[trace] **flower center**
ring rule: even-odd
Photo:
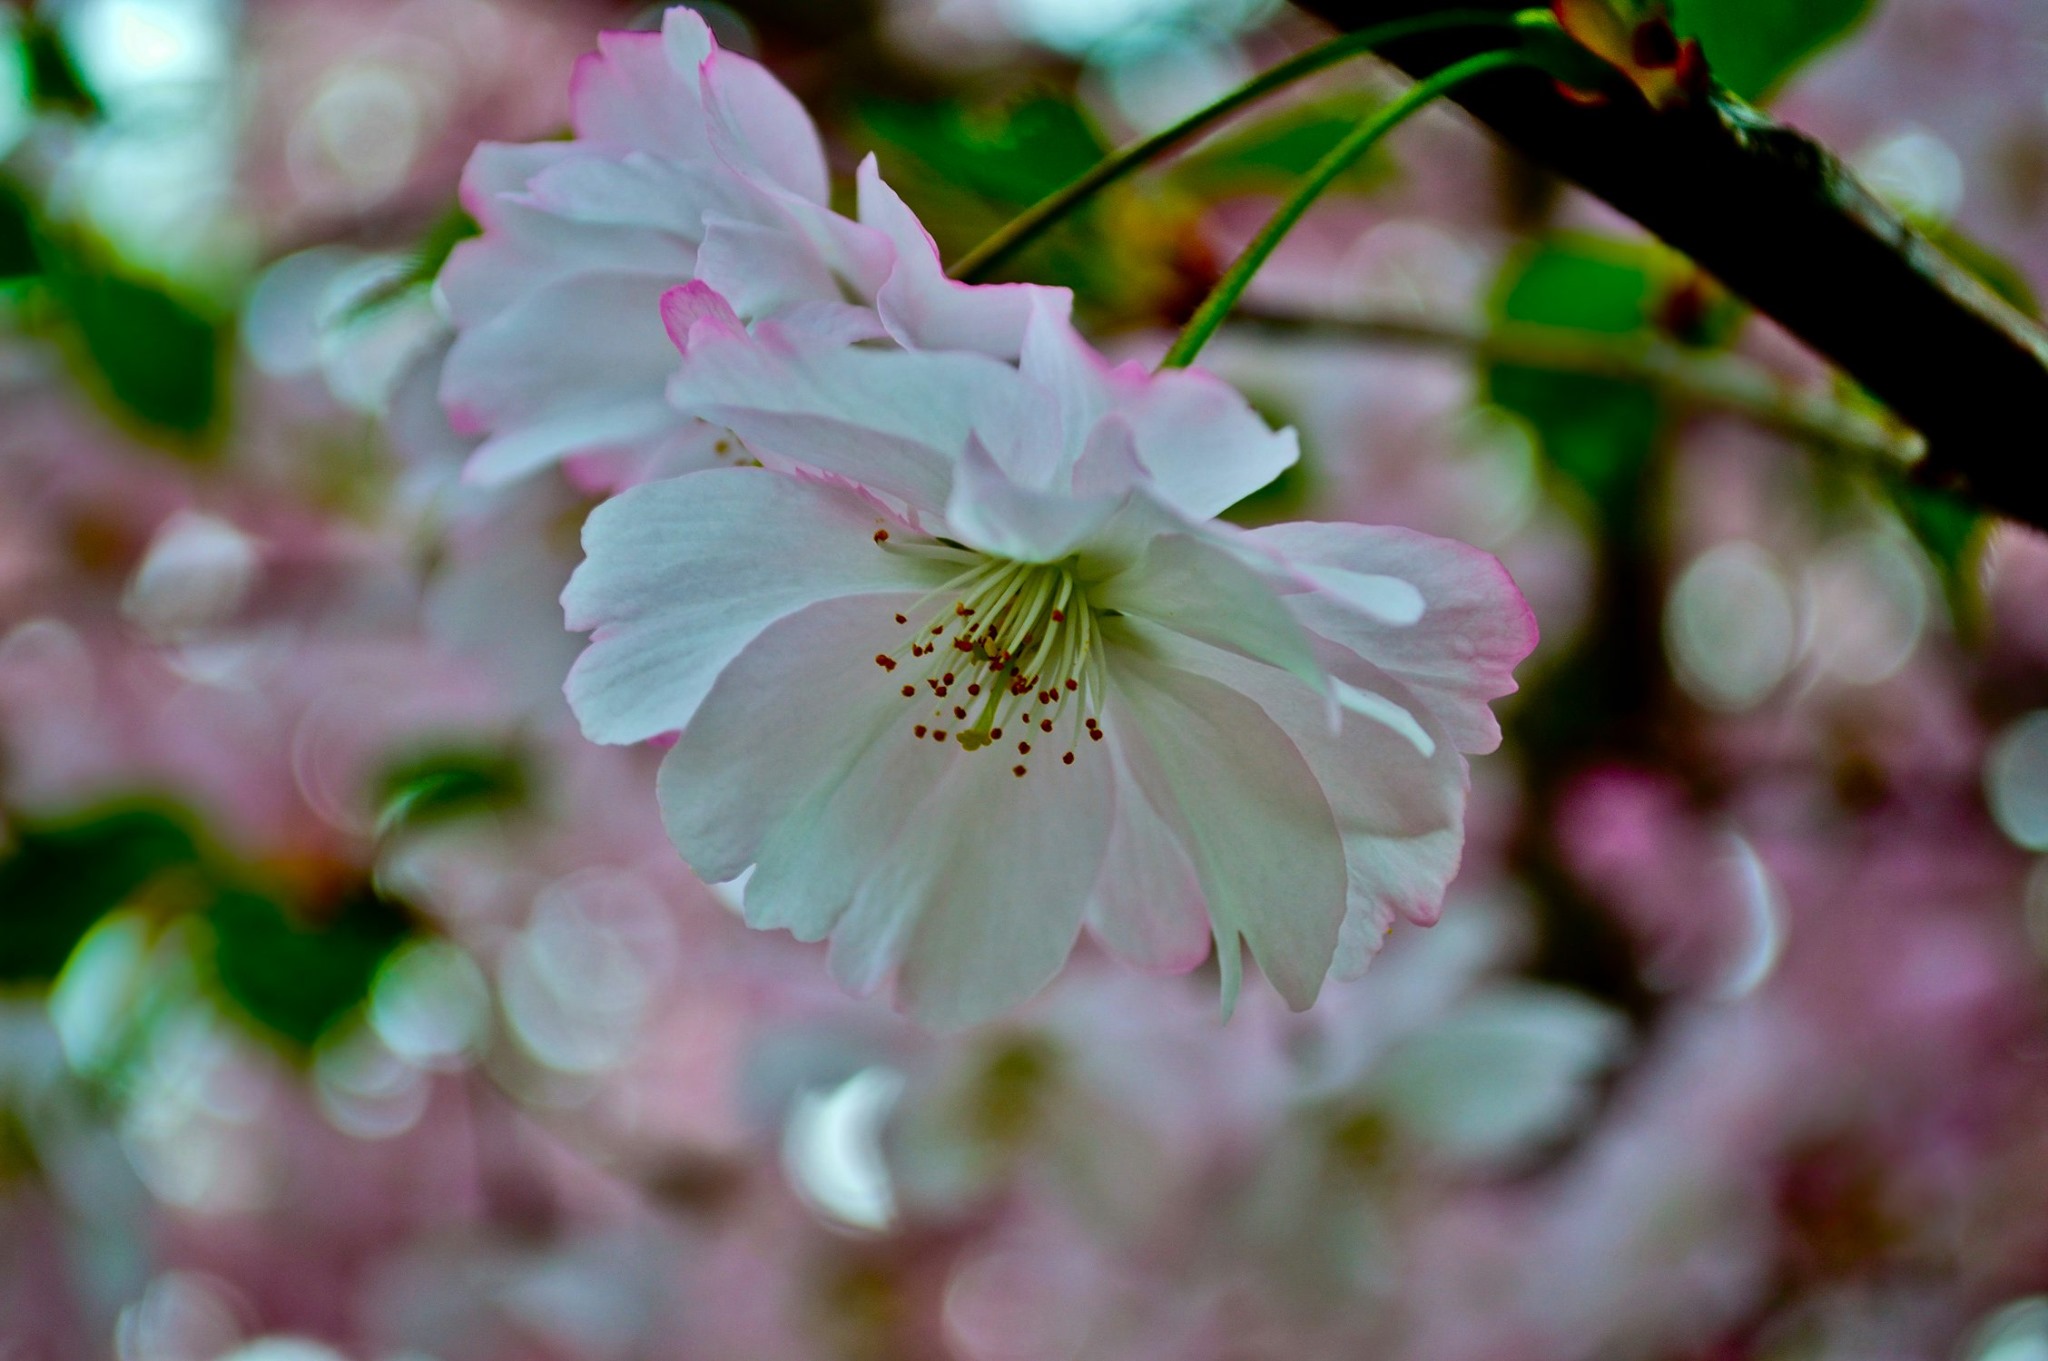
[[[913,734],[940,742],[954,741],[970,752],[1013,742],[1019,758],[1030,757],[1036,744],[1063,747],[1062,764],[1072,765],[1084,739],[1101,740],[1102,730],[1093,712],[1105,692],[1098,619],[1077,576],[1075,559],[1049,564],[1020,562],[947,549],[962,559],[964,569],[926,598],[940,602],[928,615],[896,614],[893,621],[911,631],[909,641],[893,655],[877,654],[876,664],[891,673],[909,664],[901,694],[918,708]],[[1021,778],[1029,769],[1021,760],[1012,771]]]

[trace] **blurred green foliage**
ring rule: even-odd
[[[25,69],[26,83],[32,105],[41,111],[63,113],[78,117],[97,117],[101,111],[100,102],[84,78],[59,29],[35,13],[27,13],[16,19],[16,37]]]
[[[958,189],[996,204],[1022,209],[1091,168],[1109,149],[1088,119],[1071,101],[1040,91],[1005,105],[975,108],[955,101],[925,104],[876,99],[861,104],[858,116],[871,136],[880,143],[914,157],[922,169],[936,174]]]
[[[267,1030],[307,1049],[332,1025],[364,1000],[381,962],[412,933],[409,918],[393,903],[365,887],[351,892],[322,914],[296,913],[267,895],[239,888],[223,889],[205,913],[214,938],[213,966],[222,990],[235,1005]]]
[[[964,1114],[968,1127],[983,1140],[998,1147],[1011,1146],[1025,1139],[1041,1120],[1065,1068],[1064,1056],[1044,1036],[1014,1035],[1005,1037],[988,1048],[984,1063],[966,1093]]]
[[[1874,7],[1873,0],[1674,0],[1675,24],[1682,34],[1699,39],[1715,78],[1731,90],[1747,99],[1760,99],[1772,92],[1795,69],[1846,33]]]
[[[1962,603],[1956,594],[1974,578],[1973,564],[1988,518],[1968,502],[1948,492],[1895,479],[1888,488],[1895,508],[1942,574],[1954,606]]]
[[[12,845],[0,858],[0,984],[46,984],[55,978],[78,943],[101,917],[123,905],[168,871],[196,866],[199,860],[198,844],[182,819],[156,807],[134,806],[97,811],[74,820],[17,824]]]
[[[376,784],[380,832],[427,826],[481,814],[515,810],[527,804],[531,791],[527,759],[516,749],[473,747],[425,752],[402,759],[386,770]]]
[[[1093,166],[1108,148],[1088,117],[1068,98],[1041,89],[1006,98],[969,103],[958,99],[924,103],[875,98],[858,104],[849,134],[857,145],[875,150],[886,178],[907,199],[948,259],[956,258],[1020,212]],[[1074,288],[1079,303],[1097,320],[1143,310],[1163,273],[1158,244],[1126,210],[1134,200],[1130,187],[1123,186],[1095,200],[1020,255],[1002,275]]]
[[[1626,534],[1635,492],[1665,417],[1659,397],[1648,385],[1623,379],[1495,363],[1484,376],[1492,401],[1530,421],[1551,464],[1586,495],[1604,527]],[[1510,264],[1496,291],[1494,314],[1502,321],[1555,327],[1611,337],[1650,336],[1660,298],[1647,247],[1573,234],[1538,243]]]
[[[30,281],[29,306],[20,313],[64,336],[86,379],[116,414],[143,434],[182,452],[202,452],[216,428],[222,404],[228,328],[217,311],[161,280],[135,272],[81,224],[46,218],[29,187],[0,175],[0,280]],[[21,62],[31,105],[41,113],[91,119],[102,112],[100,102],[71,54],[60,27],[35,10],[15,15],[8,26]]]
[[[41,254],[48,291],[75,333],[78,348],[96,382],[119,411],[150,434],[173,437],[178,447],[196,451],[214,428],[221,406],[226,327],[197,305],[178,296],[161,283],[131,273],[105,251],[80,239],[65,241],[44,234]]]
[[[39,272],[30,210],[25,196],[4,178],[0,178],[0,283],[31,276]]]
[[[1552,483],[1575,490],[1594,531],[1595,562],[1588,630],[1529,678],[1509,720],[1531,781],[1532,827],[1548,815],[1546,801],[1568,772],[1601,755],[1629,755],[1655,738],[1645,730],[1661,681],[1659,544],[1654,512],[1655,456],[1671,411],[1648,382],[1495,363],[1483,375],[1492,401],[1528,421],[1553,472]],[[1594,336],[1612,342],[1657,340],[1677,295],[1674,258],[1650,243],[1562,233],[1533,243],[1509,260],[1496,286],[1492,310],[1497,321]],[[1543,904],[1542,977],[1579,986],[1618,987],[1626,975],[1626,953],[1599,932],[1600,914],[1581,900],[1538,836],[1521,853],[1520,870]],[[1722,327],[1695,327],[1696,314],[1685,327],[1719,340]]]
[[[18,280],[31,288],[22,314],[64,339],[85,372],[85,378],[120,416],[142,433],[183,452],[202,453],[221,416],[229,327],[210,307],[182,295],[165,282],[135,272],[82,228],[45,221],[24,188],[0,177],[0,280]]]
[[[1369,91],[1350,91],[1336,95],[1300,102],[1226,132],[1194,148],[1172,166],[1174,184],[1189,192],[1211,198],[1236,193],[1285,193],[1384,101]],[[1365,191],[1386,181],[1393,164],[1382,150],[1359,159],[1334,186],[1336,190]]]
[[[164,805],[130,802],[98,806],[61,819],[17,821],[0,858],[0,985],[48,988],[101,919],[121,910],[138,910],[158,928],[188,917],[203,921],[210,930],[182,938],[209,942],[206,975],[237,1014],[299,1050],[308,1049],[331,1024],[363,1002],[381,962],[418,929],[406,908],[358,880],[333,893],[314,893],[291,901],[262,886],[267,877],[234,863],[204,840],[187,814]]]

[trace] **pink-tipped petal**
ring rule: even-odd
[[[1290,607],[1307,628],[1351,651],[1408,687],[1431,709],[1460,751],[1478,755],[1498,747],[1501,731],[1488,703],[1516,691],[1513,670],[1532,650],[1538,638],[1534,615],[1497,558],[1467,545],[1403,529],[1342,524],[1297,523],[1257,529],[1248,536],[1296,566],[1318,589],[1289,596]]]

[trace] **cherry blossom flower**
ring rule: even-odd
[[[1108,367],[1075,333],[1056,305],[1035,306],[1015,365],[980,353],[873,349],[768,321],[749,328],[701,281],[673,290],[662,307],[684,361],[668,393],[674,404],[735,432],[768,467],[708,470],[634,488],[594,512],[564,601],[571,628],[596,631],[567,688],[586,736],[626,744],[681,730],[659,782],[669,832],[697,873],[714,882],[754,870],[744,893],[749,922],[831,942],[831,965],[842,983],[865,992],[893,978],[898,1001],[931,1024],[969,1024],[1026,998],[1060,969],[1084,924],[1113,953],[1141,967],[1186,971],[1216,949],[1227,1007],[1239,988],[1241,943],[1291,1006],[1308,1007],[1327,973],[1361,970],[1396,918],[1432,921],[1460,855],[1467,753],[1491,750],[1500,734],[1486,703],[1514,689],[1510,673],[1534,643],[1533,618],[1497,561],[1475,549],[1402,530],[1318,523],[1239,531],[1212,518],[1295,461],[1294,436],[1269,430],[1234,391],[1207,374]]]
[[[485,482],[509,481],[567,456],[584,456],[614,485],[741,458],[729,434],[676,411],[662,396],[675,356],[663,332],[658,300],[666,290],[695,278],[709,282],[748,319],[770,317],[835,338],[978,350],[1014,359],[1031,305],[1068,306],[1067,293],[1028,285],[969,286],[946,279],[935,246],[869,158],[859,171],[859,222],[830,211],[827,165],[816,131],[794,96],[757,63],[722,49],[693,10],[671,8],[659,33],[609,32],[578,67],[572,84],[573,140],[479,147],[464,174],[463,202],[483,231],[456,249],[438,283],[457,333],[440,392],[458,429],[488,436],[469,461],[468,477]]]

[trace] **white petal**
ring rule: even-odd
[[[1298,1010],[1311,1004],[1329,967],[1345,910],[1346,876],[1344,848],[1334,816],[1311,767],[1293,742],[1254,701],[1215,681],[1156,661],[1143,647],[1118,645],[1111,661],[1112,704],[1103,724],[1123,746],[1137,783],[1191,856],[1214,923],[1227,1007],[1234,1002],[1240,938],[1280,994]]]
[[[479,224],[483,234],[458,242],[436,283],[458,321],[485,320],[530,286],[517,266],[524,251],[518,239],[528,219],[548,217],[524,201],[523,191],[531,179],[549,166],[578,152],[572,144],[559,142],[518,145],[485,142],[477,145],[463,171],[459,192],[461,206]],[[602,262],[592,258],[582,263],[588,268]]]
[[[484,485],[502,484],[570,455],[595,452],[645,458],[696,422],[668,405],[662,389],[675,360],[657,311],[665,277],[641,274],[581,274],[564,278],[516,301],[490,321],[460,330],[442,372],[441,397],[452,425],[464,432],[490,432],[465,467],[465,479]]]
[[[638,485],[710,469],[737,466],[745,459],[745,450],[731,434],[691,418],[683,418],[663,435],[642,438],[629,448],[580,453],[565,460],[565,471],[573,487],[599,495],[613,495]]]
[[[721,157],[743,171],[764,178],[807,201],[823,206],[829,198],[829,180],[823,149],[810,116],[793,94],[763,67],[748,58],[723,50],[714,52],[702,66],[704,95],[711,119],[710,135]]]
[[[776,202],[780,220],[808,241],[812,253],[842,282],[846,296],[872,308],[872,301],[895,267],[895,248],[884,234],[836,212],[785,193]]]
[[[1073,469],[1072,490],[1076,496],[1119,495],[1145,485],[1149,475],[1137,453],[1134,435],[1127,420],[1113,413],[1097,423],[1089,435],[1080,458]]]
[[[1406,580],[1386,575],[1359,573],[1331,567],[1302,566],[1299,574],[1316,587],[1338,598],[1347,606],[1383,624],[1404,628],[1420,622],[1426,613],[1426,603],[1420,590]]]
[[[1118,406],[1134,429],[1138,454],[1152,475],[1156,493],[1183,513],[1197,519],[1212,517],[1268,484],[1299,460],[1298,442],[1293,430],[1273,431],[1234,388],[1205,371],[1189,369],[1160,373]]]
[[[682,74],[696,70],[717,48],[715,36],[700,15],[688,7],[676,4],[665,11],[660,32],[665,55],[672,69]]]
[[[827,301],[799,302],[778,313],[775,324],[788,330],[799,331],[815,336],[823,343],[838,345],[852,345],[867,341],[887,340],[887,336],[873,310],[853,304]]]
[[[671,275],[678,282],[688,277],[696,256],[689,239],[647,226],[575,222],[538,206],[525,191],[528,181],[577,158],[580,150],[568,143],[544,143],[533,147],[479,146],[464,174],[463,203],[485,229],[483,235],[459,242],[435,283],[453,321],[466,328],[489,321],[542,287],[572,275],[634,273]]]
[[[458,428],[481,429],[503,434],[568,410],[582,411],[605,404],[660,400],[675,354],[662,323],[659,298],[673,280],[658,274],[589,273],[572,276],[540,288],[484,324],[464,328],[452,348],[444,371],[442,395]]]
[[[578,138],[615,153],[642,150],[674,160],[710,163],[713,153],[706,133],[698,65],[689,59],[691,44],[686,35],[605,31],[598,36],[599,51],[579,59],[571,81],[572,118]],[[702,27],[702,21],[686,10],[672,10],[673,21],[683,28]]]
[[[831,933],[834,972],[850,987],[867,991],[896,975],[900,1000],[932,1025],[964,1025],[1023,1000],[1057,970],[1071,948],[1108,837],[1110,809],[1108,762],[1037,762],[1023,779],[1013,775],[1008,753],[919,740],[909,730],[920,714],[897,693],[896,680],[861,663],[892,636],[890,612],[911,600],[901,597],[834,598],[769,625],[727,666],[662,767],[661,798],[670,834],[700,876],[730,877],[753,862],[744,905],[749,922],[815,939]]]
[[[1534,616],[1502,566],[1490,555],[1465,545],[1403,529],[1342,524],[1297,523],[1253,530],[1248,537],[1302,568],[1304,575],[1324,588],[1289,596],[1288,605],[1308,629],[1345,647],[1407,687],[1430,710],[1460,751],[1481,754],[1498,746],[1501,731],[1487,704],[1517,689],[1511,672],[1536,644]],[[1406,584],[1414,596],[1399,595],[1388,583]],[[1420,616],[1412,617],[1413,600],[1420,598]]]
[[[758,469],[736,468],[707,471],[631,489],[594,510],[584,529],[585,557],[562,597],[570,629],[597,631],[567,681],[569,700],[587,736],[599,742],[633,742],[685,727],[725,665],[769,624],[818,600],[929,587],[937,575],[931,567],[883,549],[871,537],[885,519],[856,493]],[[833,661],[876,673],[871,652]]]
[[[1121,497],[1079,498],[1020,487],[997,464],[977,437],[970,436],[967,449],[955,469],[954,481],[946,512],[947,524],[959,540],[989,554],[1026,562],[1055,562],[1069,555],[1085,540],[1097,532],[1119,507]]]
[[[501,486],[563,459],[585,455],[619,459],[627,463],[645,463],[658,457],[659,451],[685,436],[701,423],[677,413],[661,399],[622,391],[600,391],[527,421],[503,420],[503,431],[478,445],[463,468],[463,480],[478,486]]]
[[[745,336],[745,326],[732,304],[715,288],[703,280],[691,280],[663,292],[659,301],[659,312],[665,331],[678,354],[687,355],[698,342],[697,331],[701,325],[707,335]]]
[[[1338,981],[1354,980],[1363,976],[1386,943],[1398,918],[1391,905],[1371,898],[1352,897],[1348,902],[1330,972]]]
[[[522,144],[483,142],[477,145],[463,171],[459,191],[463,207],[486,229],[496,225],[494,218],[504,195],[520,193],[544,169],[579,153],[574,143],[556,141]]]
[[[750,317],[765,317],[798,303],[839,302],[843,298],[839,281],[803,235],[787,224],[764,224],[715,215],[707,221],[697,259],[697,276],[725,296],[737,311]]]
[[[739,177],[721,167],[675,163],[635,151],[619,159],[584,153],[564,158],[535,174],[526,189],[527,201],[536,209],[579,224],[636,227],[661,231],[688,242],[702,239],[706,214],[749,219],[769,215],[770,211]]]
[[[659,791],[666,827],[685,858],[706,881],[730,879],[753,864],[744,899],[745,916],[758,929],[789,929],[801,939],[819,940],[832,930],[866,876],[961,750],[913,737],[914,712],[893,678],[863,663],[896,638],[891,616],[912,604],[912,596],[835,598],[810,606],[769,625],[726,667],[662,766]]]
[[[1151,379],[1135,366],[1116,370],[1074,329],[1064,308],[1034,307],[1025,333],[1019,370],[1041,389],[1057,416],[1063,442],[1056,451],[1060,465],[1069,469],[1077,463],[1097,424],[1123,399],[1128,399]]]
[[[1332,686],[1343,709],[1381,724],[1403,737],[1425,759],[1435,756],[1439,745],[1434,736],[1427,731],[1414,711],[1377,692],[1362,689],[1341,681],[1335,681]]]
[[[1071,310],[1072,296],[1068,290],[1023,284],[970,285],[947,278],[936,244],[901,198],[882,179],[873,154],[862,161],[858,173],[858,212],[861,223],[882,232],[894,246],[894,267],[876,296],[877,305],[890,332],[907,348],[971,350],[1009,361],[1018,358],[1027,324],[1035,311],[1044,310],[1063,316]]]
[[[788,929],[801,940],[816,940],[834,932],[879,859],[921,808],[925,795],[939,783],[952,755],[943,747],[910,734],[909,704],[895,693],[881,693],[855,708],[837,691],[822,694],[818,713],[828,726],[814,729],[799,720],[797,733],[786,733],[783,722],[762,751],[809,763],[807,788],[753,846],[755,870],[748,883],[744,905],[748,922],[759,929]],[[877,957],[872,968],[850,966],[849,936],[842,931],[832,946],[835,973],[853,992],[872,993],[895,962],[893,952]],[[841,638],[871,640],[877,628],[870,614],[839,614],[849,625],[828,635],[813,628],[811,641],[836,645]],[[800,751],[785,739],[813,731],[816,739]],[[752,753],[734,753],[742,773],[754,769]],[[804,617],[815,624],[832,606],[827,605]]]
[[[1021,396],[1014,369],[981,355],[927,354],[848,347],[766,322],[750,335],[696,328],[681,366],[667,389],[674,405],[736,431],[754,449],[845,477],[928,512],[943,508],[952,484],[952,465],[978,424],[1004,429]]]
[[[1282,668],[1320,688],[1326,683],[1307,634],[1297,625],[1271,584],[1240,557],[1191,533],[1164,533],[1152,539],[1135,565],[1090,591],[1090,603],[1098,609],[1113,610]]]
[[[1015,776],[1011,751],[1000,747],[956,756],[865,883],[834,934],[833,961],[842,978],[856,985],[874,980],[877,964],[896,962],[897,1000],[927,1025],[950,1028],[982,1021],[1032,996],[1057,972],[1071,951],[1108,842],[1111,818],[1111,775],[1108,762],[1092,751],[1069,767],[1043,753],[1025,762],[1028,775]],[[906,791],[883,787],[870,790],[870,798],[903,798]]]
[[[1322,697],[1288,674],[1218,650],[1170,638],[1148,639],[1167,662],[1211,678],[1252,699],[1288,735],[1311,768],[1343,836],[1348,881],[1345,931],[1333,970],[1342,978],[1361,973],[1396,916],[1425,925],[1435,921],[1462,856],[1467,765],[1413,696],[1333,649],[1322,655],[1346,692],[1372,702],[1365,717],[1348,702],[1340,726],[1333,732]]]
[[[1112,954],[1139,969],[1181,974],[1198,966],[1210,953],[1211,931],[1206,902],[1193,863],[1173,831],[1153,807],[1123,758],[1123,743],[1115,738],[1092,744],[1110,758],[1115,773],[1114,818],[1104,862],[1087,915],[1088,928]]]

